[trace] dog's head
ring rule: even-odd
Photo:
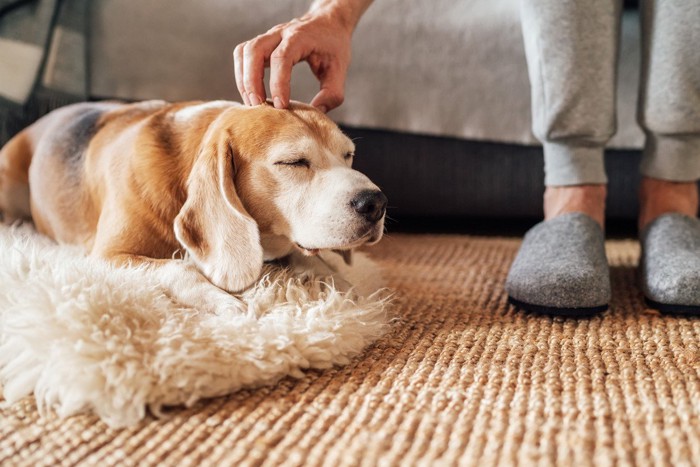
[[[187,200],[176,220],[175,227],[177,237],[205,274],[216,285],[230,291],[240,290],[250,285],[259,275],[262,264],[261,233],[287,238],[306,254],[313,254],[322,249],[349,250],[364,244],[376,244],[382,237],[387,199],[367,177],[352,168],[355,146],[326,115],[307,105],[293,102],[289,110],[281,111],[267,105],[252,107],[236,107],[223,111],[207,130],[189,180]]]

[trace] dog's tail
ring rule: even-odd
[[[5,223],[13,223],[18,220],[31,219],[29,183],[28,178],[29,167],[31,162],[33,150],[30,139],[24,130],[14,137],[0,149],[0,219]]]

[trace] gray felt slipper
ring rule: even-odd
[[[520,249],[511,267],[505,286],[511,303],[528,311],[564,316],[579,317],[589,316],[607,309],[611,294],[610,275],[605,251],[603,230],[592,218],[582,213],[568,213],[538,224],[527,232]]]
[[[640,265],[640,273],[641,285],[649,305],[663,312],[672,313],[700,314],[700,220],[677,213],[661,215],[649,224],[641,234],[642,254]]]

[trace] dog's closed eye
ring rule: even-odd
[[[298,158],[296,159],[284,160],[276,162],[275,165],[294,167],[299,167],[310,168],[310,161],[305,158]]]

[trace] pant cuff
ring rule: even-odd
[[[560,186],[590,184],[607,184],[604,162],[604,146],[579,146],[563,143],[545,142],[544,147],[545,173],[545,186]]]
[[[645,176],[658,179],[681,182],[696,181],[700,179],[700,135],[675,135],[671,136],[647,133],[640,168],[640,172]]]

